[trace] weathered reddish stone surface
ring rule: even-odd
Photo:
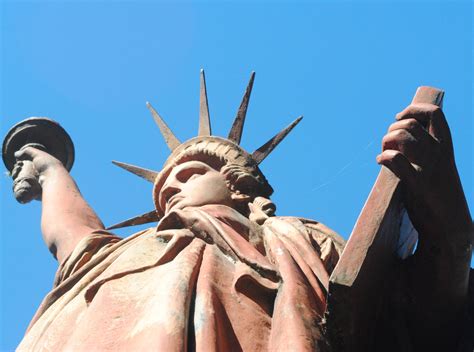
[[[328,334],[338,351],[411,351],[425,348],[440,350],[455,350],[457,341],[462,337],[463,313],[466,309],[467,289],[470,256],[472,249],[471,219],[455,168],[449,129],[440,109],[445,92],[429,87],[420,87],[410,106],[397,116],[398,121],[392,124],[382,142],[383,152],[377,159],[384,165],[358,219],[344,252],[331,277],[327,316]],[[406,208],[420,237],[416,254],[407,258],[405,253],[400,259],[395,255],[400,244],[400,231]],[[439,338],[434,340],[430,337],[434,334]]]
[[[336,262],[344,241],[322,224],[297,218],[271,217],[262,225],[257,225],[227,206],[210,205],[201,207],[172,211],[163,219],[157,229],[150,229],[123,240],[100,230],[83,239],[59,269],[55,288],[43,302],[19,350],[41,349],[47,347],[52,350],[138,350],[151,348],[159,350],[183,350],[189,348],[201,351],[216,350],[318,350],[322,338],[319,324],[324,313],[329,274]]]
[[[444,351],[467,347],[473,340],[465,337],[473,329],[463,329],[468,303],[469,262],[472,249],[472,222],[456,169],[449,130],[442,111],[435,105],[416,102],[399,114],[384,138],[378,162],[385,166],[363,211],[341,260],[344,240],[321,223],[300,218],[276,216],[270,197],[273,191],[258,165],[301,119],[294,122],[251,154],[238,146],[254,76],[253,74],[228,139],[212,136],[204,76],[201,72],[200,136],[181,144],[155,110],[149,107],[172,152],[161,172],[156,172],[122,163],[118,165],[154,183],[153,193],[155,210],[118,224],[122,226],[160,220],[156,227],[122,239],[107,230],[80,193],[63,160],[55,159],[53,151],[35,147],[29,140],[15,154],[14,180],[27,172],[41,187],[43,239],[59,264],[54,288],[43,301],[18,349],[23,351],[40,350],[164,350],[329,351]],[[413,255],[396,258],[400,213],[404,206],[419,236],[418,248]],[[26,199],[35,199],[27,192],[35,190],[26,185],[22,190]],[[345,285],[355,291],[338,290]],[[425,97],[435,97],[431,89]]]

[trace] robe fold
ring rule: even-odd
[[[58,269],[53,290],[45,298],[32,321],[18,351],[25,351],[239,351],[319,351],[323,349],[321,321],[325,309],[329,275],[336,264],[344,244],[342,238],[320,223],[293,217],[270,217],[261,224],[251,221],[233,209],[222,205],[207,205],[201,207],[172,211],[153,229],[144,230],[124,240],[104,230],[95,231],[80,242]]]

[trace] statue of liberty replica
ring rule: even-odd
[[[416,351],[469,351],[473,331],[469,314],[469,280],[472,245],[472,220],[456,168],[450,131],[441,108],[443,92],[429,87],[420,87],[412,103],[396,117],[382,140],[382,151],[377,160],[382,169],[351,236],[347,243],[327,226],[309,219],[276,215],[276,206],[271,200],[273,189],[258,166],[299,122],[300,117],[252,153],[246,152],[240,144],[254,77],[253,72],[228,137],[212,135],[204,73],[201,72],[200,106],[198,136],[184,142],[178,139],[151,105],[147,104],[171,152],[169,157],[159,172],[120,162],[115,164],[151,182],[155,209],[107,228],[86,201],[69,173],[75,156],[72,141],[59,124],[46,118],[30,118],[19,123],[10,130],[3,143],[3,160],[12,177],[15,197],[23,203],[36,199],[42,202],[41,228],[45,244],[59,264],[52,291],[45,297],[19,346],[18,351]],[[148,223],[158,224],[122,239],[112,233],[113,228]],[[289,182],[298,182],[298,175],[289,173]]]

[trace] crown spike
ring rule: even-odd
[[[199,125],[198,136],[211,136],[211,128],[209,111],[207,93],[204,69],[201,69],[200,74],[200,102],[199,121]]]
[[[134,217],[113,225],[107,228],[107,230],[109,230],[126,227],[131,226],[144,224],[153,222],[157,222],[160,220],[158,215],[155,210],[148,212]]]
[[[128,164],[116,161],[112,161],[112,163],[146,180],[152,183],[154,183],[155,179],[158,174],[158,172]]]
[[[255,72],[252,71],[249,82],[243,97],[235,119],[231,129],[229,133],[228,138],[229,139],[237,144],[240,144],[243,129],[247,111],[249,101],[252,89],[255,76]]]
[[[300,116],[284,129],[273,137],[267,142],[251,154],[253,158],[259,165],[273,150],[288,134],[301,120],[304,116]]]
[[[162,135],[167,145],[172,152],[176,147],[180,145],[181,143],[176,137],[158,113],[149,102],[146,102],[146,106],[150,111],[151,112],[154,119],[159,128]]]

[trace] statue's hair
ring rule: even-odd
[[[273,192],[272,188],[261,171],[256,167],[244,166],[236,164],[226,164],[220,169],[220,173],[225,177],[227,186],[232,193],[243,194],[248,197],[244,202],[235,204],[238,211],[247,216],[249,215],[250,211],[248,204],[253,202],[258,206],[259,202],[254,202],[254,199],[266,199],[270,202],[268,199]]]
[[[243,193],[253,198],[260,196],[267,198],[273,193],[273,189],[268,182],[266,178],[260,170],[257,165],[242,165],[230,162],[221,155],[214,153],[211,150],[205,149],[189,151],[185,156],[181,157],[178,163],[181,164],[188,161],[200,161],[205,163],[222,173],[225,177],[228,184],[229,189],[234,192],[238,192]]]
[[[261,171],[255,167],[242,166],[237,164],[226,164],[220,169],[220,173],[224,175],[229,188],[233,192],[238,192],[243,193],[253,198],[260,196],[268,198],[273,192],[272,188]]]
[[[247,201],[236,204],[239,212],[245,215],[249,214],[248,204],[254,201],[256,197],[261,197],[267,199],[272,195],[273,189],[268,182],[256,163],[242,163],[245,165],[234,163],[225,157],[227,153],[219,153],[209,148],[196,148],[196,147],[183,153],[170,164],[162,177],[161,187],[164,181],[169,175],[173,167],[189,161],[200,161],[208,165],[221,173],[225,178],[228,189],[233,193],[246,195],[248,197]],[[158,199],[159,188],[155,181],[155,199]],[[155,205],[159,207],[159,203],[155,201]]]

